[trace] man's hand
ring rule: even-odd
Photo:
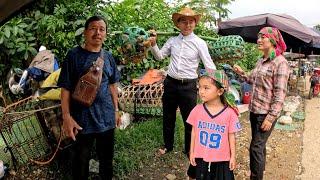
[[[63,130],[66,136],[71,138],[75,141],[76,140],[75,136],[77,135],[79,130],[82,130],[82,126],[81,128],[71,116],[70,114],[65,114],[67,115],[63,115]]]
[[[149,31],[150,35],[150,38],[147,39],[150,41],[152,47],[156,45],[157,35],[157,34],[155,30],[151,30]]]
[[[265,131],[269,131],[271,129],[272,125],[272,123],[267,119],[265,119],[262,124],[260,128],[261,128],[261,130]]]
[[[121,123],[121,117],[119,111],[116,111],[115,113],[116,127],[120,127]]]

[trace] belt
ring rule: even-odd
[[[178,79],[174,78],[168,75],[167,74],[167,79],[168,79],[174,82],[182,84],[188,83],[195,82],[197,81],[197,77],[196,79],[182,79],[184,78]]]

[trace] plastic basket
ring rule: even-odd
[[[229,35],[231,36],[226,36],[220,37],[214,42],[209,42],[209,51],[211,56],[214,61],[227,61],[238,60],[244,57],[244,51],[245,53],[244,45],[244,41],[241,36],[233,35]]]

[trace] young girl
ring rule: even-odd
[[[207,180],[230,180],[234,179],[233,171],[236,167],[235,140],[235,133],[241,129],[241,128],[238,118],[238,111],[235,105],[233,96],[228,91],[228,81],[227,77],[223,71],[217,71],[219,70],[200,76],[199,83],[199,95],[204,104],[197,105],[191,112],[188,118],[187,122],[192,125],[192,130],[190,150],[190,163],[196,167],[196,179]]]

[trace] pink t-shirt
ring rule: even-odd
[[[196,158],[204,158],[202,159],[207,162],[211,162],[230,161],[230,150],[229,143],[228,134],[237,132],[241,130],[241,126],[237,115],[233,109],[229,107],[226,107],[218,113],[212,116],[205,106],[206,105],[201,104],[196,106],[191,112],[187,120],[187,122],[193,126],[196,135],[195,139],[194,154]]]

